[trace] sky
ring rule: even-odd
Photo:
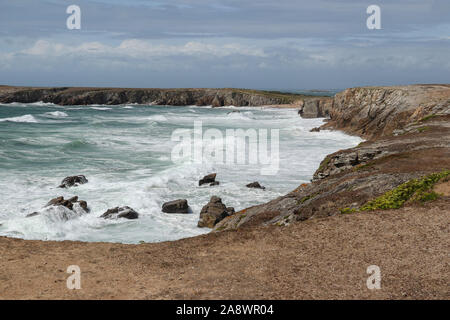
[[[64,0],[0,0],[0,85],[60,86],[147,87],[165,88],[172,87],[231,87],[286,90],[301,89],[340,89],[357,86],[426,83],[450,83],[450,0],[252,0]],[[366,25],[367,7],[374,4],[381,8],[381,30],[369,30]],[[78,5],[81,10],[81,30],[69,30],[66,25],[67,15],[66,10],[69,5]]]

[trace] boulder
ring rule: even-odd
[[[52,206],[63,206],[70,210],[71,210],[75,209],[73,207],[75,203],[78,203],[81,208],[86,212],[90,211],[88,207],[87,202],[82,200],[78,200],[78,197],[76,196],[69,199],[63,199],[65,198],[61,196],[51,200],[47,203],[45,207]],[[28,217],[34,216],[39,214],[35,212],[27,216]]]
[[[252,182],[254,183],[250,183],[245,186],[248,188],[253,188],[265,190],[265,187],[262,186],[258,183],[260,182]]]
[[[80,175],[76,176],[72,176],[64,178],[58,188],[68,188],[74,186],[76,186],[87,183],[88,181],[84,175]]]
[[[312,129],[311,128],[310,132],[320,132],[320,127],[316,127]]]
[[[199,181],[199,186],[203,185],[204,184],[210,184],[215,183],[216,176],[217,174],[215,173],[213,173],[205,176],[200,180]]]
[[[123,206],[125,207],[116,207],[108,210],[100,216],[101,218],[110,219],[116,219],[120,218],[131,219],[137,219],[139,215],[136,211],[131,208],[127,206]]]
[[[162,211],[166,213],[183,213],[181,214],[189,213],[189,209],[188,203],[186,199],[178,199],[180,200],[176,200],[164,203],[162,207]]]
[[[203,227],[212,228],[219,222],[230,215],[234,214],[234,208],[230,207],[226,207],[222,202],[221,198],[216,196],[212,196],[208,204],[203,207],[200,214],[200,218],[198,222],[198,227],[203,228]]]

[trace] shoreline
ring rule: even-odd
[[[23,240],[1,237],[2,256],[6,258],[1,264],[0,278],[5,280],[21,253],[28,262],[21,267],[28,270],[33,263],[42,272],[14,276],[17,283],[32,282],[33,286],[25,293],[9,279],[0,289],[0,293],[12,289],[13,293],[4,297],[49,298],[75,298],[202,299],[217,298],[234,299],[283,298],[288,299],[317,298],[424,299],[447,298],[446,279],[436,275],[446,275],[445,244],[448,240],[448,219],[450,215],[449,181],[439,182],[434,188],[442,194],[437,200],[425,204],[408,203],[399,209],[339,215],[339,210],[357,208],[366,202],[403,183],[446,168],[450,169],[450,134],[449,117],[450,85],[423,85],[421,86],[360,88],[348,89],[336,95],[331,105],[314,104],[312,112],[321,115],[328,113],[332,119],[321,127],[360,136],[368,140],[357,147],[339,151],[326,157],[316,172],[312,183],[301,186],[287,195],[261,205],[242,210],[220,222],[212,233],[205,235],[173,241],[139,245],[58,241]],[[86,291],[75,292],[65,289],[64,263],[72,261],[74,256],[85,264],[82,268],[96,276],[89,279]],[[378,259],[387,270],[387,289],[379,292],[364,291],[365,266],[373,263]],[[386,106],[377,108],[369,124],[364,116],[366,104],[380,96]],[[344,273],[335,277],[329,273],[330,263],[332,267]],[[434,252],[423,252],[420,247],[432,244]],[[107,286],[107,281],[118,281],[114,289]],[[47,282],[32,280],[42,274]],[[386,118],[384,114],[386,108],[393,109]],[[366,257],[370,253],[375,256],[372,261]],[[130,276],[126,268],[135,270]],[[354,185],[359,188],[357,193],[352,189]],[[52,247],[60,256],[50,252]],[[283,272],[275,272],[284,265]],[[38,252],[38,257],[33,258],[33,252]],[[367,230],[366,235],[358,230]],[[135,285],[140,281],[146,285]]]

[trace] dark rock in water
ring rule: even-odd
[[[59,187],[60,188],[68,188],[74,186],[78,186],[78,185],[87,183],[88,181],[84,175],[80,175],[76,176],[72,176],[64,178]]]
[[[115,218],[136,219],[137,219],[139,215],[136,211],[131,208],[127,206],[123,206],[125,207],[118,207],[111,209],[107,210],[102,216],[99,217],[110,219]]]
[[[252,182],[254,183],[247,184],[246,187],[251,188],[255,188],[265,190],[265,187],[262,186],[258,183],[260,182]]]
[[[215,182],[216,175],[218,175],[215,173],[213,173],[205,176],[200,180],[199,181],[199,186],[200,186],[204,184],[210,184]]]
[[[82,200],[79,201],[77,196],[71,198],[67,200],[63,198],[65,197],[60,196],[49,201],[46,205],[46,207],[51,206],[63,206],[69,209],[69,210],[73,210],[74,203],[78,203],[82,209],[86,212],[90,211],[88,207],[87,202]]]
[[[198,227],[202,227],[213,228],[218,222],[231,215],[235,213],[234,208],[230,207],[227,208],[222,202],[221,198],[216,196],[212,196],[208,204],[203,207],[200,214],[200,218],[198,222]]]
[[[310,132],[320,132],[320,127],[316,127],[312,129],[311,128]]]
[[[38,212],[34,212],[32,213],[31,213],[27,215],[26,214],[26,218],[33,217],[39,215],[39,213]]]
[[[87,212],[91,211],[88,209],[88,207],[87,202],[82,200],[78,202],[81,208]]]
[[[240,111],[238,110],[234,110],[232,111],[231,111],[227,113],[228,115],[231,114],[236,113],[240,113]]]
[[[211,183],[210,186],[215,186],[220,185],[220,182],[219,181],[215,181]]]
[[[189,213],[189,208],[188,203],[186,199],[178,199],[180,200],[169,201],[171,202],[164,203],[162,207],[162,211],[166,213]]]

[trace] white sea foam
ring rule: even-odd
[[[113,108],[105,107],[95,106],[91,106],[90,109],[98,110],[103,111],[110,110]]]
[[[2,197],[9,200],[0,202],[0,235],[30,239],[98,241],[137,243],[142,240],[149,242],[173,240],[205,233],[210,230],[197,228],[197,223],[201,209],[214,194],[220,196],[225,204],[238,210],[271,200],[292,190],[301,183],[308,182],[324,157],[332,152],[358,144],[362,140],[339,132],[323,131],[313,134],[309,130],[322,124],[322,119],[301,119],[294,110],[261,110],[257,108],[239,108],[240,113],[227,113],[236,109],[193,107],[186,108],[156,107],[135,108],[122,112],[104,112],[93,116],[90,105],[70,112],[70,120],[77,124],[68,127],[66,121],[43,121],[31,136],[24,136],[23,127],[17,126],[17,131],[9,131],[0,144],[1,169],[0,186]],[[176,142],[171,142],[172,127],[191,130],[196,120],[202,120],[205,126],[222,130],[240,128],[280,128],[280,172],[275,176],[261,176],[259,165],[232,165],[209,163],[193,163],[187,158],[177,163],[171,162],[171,151]],[[44,208],[46,202],[58,196],[63,196],[67,199],[74,196],[86,201],[91,209],[90,213],[69,213],[64,209]],[[99,217],[108,209],[118,206],[130,206],[141,214],[137,220],[106,220]],[[163,202],[182,198],[187,200],[194,213],[186,215],[169,215],[161,212]],[[64,177],[76,174],[85,174],[89,182],[76,188],[56,189]],[[198,186],[198,179],[211,172],[217,172],[218,187]],[[249,189],[244,185],[257,180],[266,187],[265,191]],[[31,115],[1,119],[20,118],[24,120],[37,120]],[[57,112],[65,112],[79,107],[67,106]],[[30,218],[24,216],[36,211],[41,214]],[[210,142],[209,147],[220,145],[220,140]],[[54,107],[49,107],[43,114],[55,112]]]
[[[27,114],[28,115],[18,116],[19,117],[2,118],[1,117],[0,122],[8,122],[27,123],[38,123],[38,121],[33,115]]]
[[[61,118],[68,117],[68,114],[64,112],[60,111],[56,111],[52,112],[48,112],[43,115],[45,116],[55,118]]]

